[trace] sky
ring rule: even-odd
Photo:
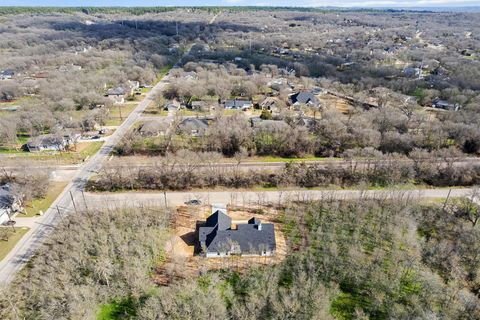
[[[247,6],[292,6],[315,7],[335,6],[342,7],[389,7],[393,8],[404,7],[451,7],[480,6],[480,0],[344,0],[337,1],[333,0],[302,0],[298,1],[286,0],[171,0],[167,1],[149,0],[0,0],[0,6]]]

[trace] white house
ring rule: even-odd
[[[6,185],[0,186],[0,225],[10,220],[14,213],[22,210],[21,199],[13,195],[10,187],[7,183]]]

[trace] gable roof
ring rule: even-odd
[[[224,213],[218,210],[208,217],[206,221],[205,226],[210,227],[218,227],[219,230],[226,230],[231,228],[231,223],[232,221],[230,217]]]
[[[139,129],[140,134],[153,135],[160,133],[161,132],[165,132],[168,128],[170,124],[166,121],[158,120],[149,120],[151,121],[146,121]]]
[[[293,104],[297,103],[304,104],[311,104],[315,105],[318,104],[318,100],[316,96],[312,93],[311,92],[307,92],[301,91],[303,92],[299,92],[290,96],[290,98]]]
[[[10,186],[8,184],[1,186],[0,187],[0,209],[7,209],[12,207],[15,201],[15,199],[13,195],[12,194]]]
[[[30,148],[34,148],[42,146],[45,147],[60,147],[64,146],[65,142],[64,137],[58,135],[50,134],[45,134],[47,135],[42,135],[35,137],[31,139],[27,142],[27,146]]]
[[[260,254],[263,251],[274,251],[276,248],[274,225],[269,223],[264,224],[258,219],[254,217],[248,220],[247,224],[237,224],[237,229],[231,229],[231,218],[219,211],[217,211],[208,217],[204,227],[199,227],[199,241],[205,248],[207,252],[211,253],[232,252],[232,246],[236,246],[240,253]]]
[[[182,129],[188,129],[192,128],[199,129],[204,129],[208,128],[208,122],[206,119],[194,118],[187,118],[183,120],[182,121],[179,126]]]
[[[238,100],[234,99],[236,100],[227,100],[225,103],[225,108],[228,109],[239,109],[243,108],[247,106],[251,106],[252,104],[252,102],[248,100]]]
[[[124,88],[120,87],[116,87],[118,88],[114,88],[107,90],[107,95],[125,95],[126,92]]]

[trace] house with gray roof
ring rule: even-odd
[[[162,136],[166,134],[170,126],[170,122],[163,120],[152,120],[144,122],[139,128],[138,131],[142,136],[148,136],[152,137],[157,136]]]
[[[208,127],[208,123],[207,119],[201,118],[186,118],[181,121],[181,122],[178,127],[178,131],[181,133],[193,136],[202,136],[205,132]]]
[[[276,248],[274,225],[270,223],[263,223],[257,218],[253,217],[246,223],[238,223],[232,228],[232,219],[222,210],[218,210],[211,214],[207,219],[204,225],[198,228],[198,239],[201,248],[206,257],[224,257],[232,255],[249,256],[270,256],[275,254]]]
[[[12,79],[15,74],[16,73],[12,70],[8,69],[9,70],[4,70],[0,72],[0,80],[7,80]]]
[[[456,103],[451,103],[445,100],[442,100],[438,98],[435,98],[431,103],[431,105],[433,108],[444,109],[442,110],[458,111],[461,107],[462,106]]]
[[[53,134],[47,134],[34,137],[29,140],[26,145],[27,149],[31,152],[46,151],[62,151],[66,150],[70,146],[75,145],[78,141],[81,135],[77,132],[71,131],[64,131],[63,133]]]
[[[224,105],[224,109],[245,110],[250,109],[253,105],[251,101],[247,100],[239,100],[236,99],[232,100],[227,100]]]
[[[120,87],[116,87],[118,88],[112,88],[107,90],[106,95],[109,99],[113,101],[114,104],[120,104],[125,102],[125,97],[127,93],[127,92],[124,88]]]
[[[10,185],[6,184],[7,185],[0,186],[0,224],[4,224],[5,222],[9,221],[15,212],[21,211],[22,207],[21,204],[21,200],[19,197],[15,196],[11,189]]]
[[[290,100],[292,104],[292,105],[296,106],[301,105],[313,106],[314,107],[318,106],[319,102],[317,97],[316,97],[314,93],[305,91],[301,91],[290,96]]]

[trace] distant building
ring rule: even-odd
[[[198,136],[203,136],[203,135],[208,127],[208,122],[206,119],[192,118],[186,118],[180,123],[178,128],[179,132],[185,134],[190,135],[195,137]]]
[[[236,224],[232,229],[232,219],[222,210],[218,210],[208,217],[204,225],[198,228],[198,237],[200,246],[206,257],[224,257],[232,255],[249,256],[270,256],[275,254],[276,248],[274,225],[270,223],[263,223],[258,219],[254,217],[250,219],[247,223]]]
[[[81,135],[78,133],[71,133],[57,134],[50,134],[42,135],[33,138],[28,141],[26,145],[27,149],[31,152],[46,151],[65,151],[68,147],[77,143]]]
[[[203,101],[193,101],[190,103],[191,109],[196,110],[205,110],[206,106],[206,103]]]
[[[126,93],[127,93],[125,89],[121,87],[117,87],[117,88],[108,89],[106,93],[106,95],[109,99],[113,101],[114,104],[121,104],[125,102],[125,97]]]
[[[278,98],[274,97],[268,97],[264,99],[259,105],[262,110],[267,110],[271,112],[273,113],[271,114],[278,114],[280,110],[282,105],[284,105]]]
[[[0,80],[7,80],[12,79],[15,74],[16,73],[12,70],[4,70],[0,72]]]
[[[141,125],[139,129],[138,128],[139,133],[143,136],[162,136],[166,134],[168,129],[169,129],[170,125],[167,121],[159,120],[150,120],[152,121],[147,121]]]
[[[246,110],[250,109],[253,105],[251,101],[247,100],[239,100],[236,99],[232,100],[227,100],[225,103],[224,108],[227,109],[242,110]]]
[[[300,105],[304,105],[309,106],[316,107],[320,104],[319,103],[318,99],[313,92],[307,92],[303,91],[305,92],[299,92],[290,96],[290,100],[292,104],[292,105],[296,106]]]
[[[405,76],[411,78],[416,78],[421,77],[422,71],[420,68],[412,67],[407,67],[402,70],[404,71],[402,71]]]
[[[10,187],[11,186],[7,184],[0,187],[0,225],[10,220],[14,213],[22,210],[22,202],[20,198],[14,195]]]
[[[431,103],[431,107],[440,109],[454,111],[458,111],[461,107],[462,106],[456,103],[451,103],[445,100],[443,100],[436,98],[438,99],[434,99]]]

